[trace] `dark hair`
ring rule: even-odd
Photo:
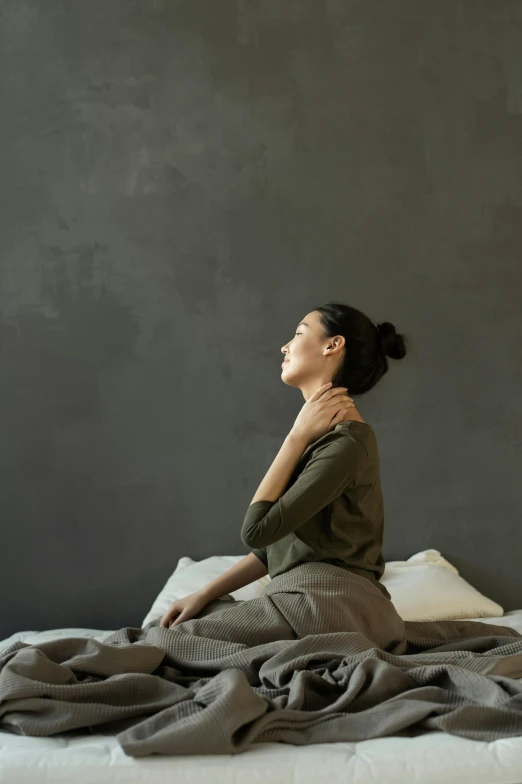
[[[397,333],[394,325],[388,321],[375,325],[369,317],[357,309],[342,303],[330,302],[312,309],[320,313],[320,320],[326,337],[341,335],[346,339],[344,361],[340,364],[332,381],[334,386],[346,386],[349,394],[361,395],[372,389],[389,369],[388,357],[398,360],[405,357],[411,341],[406,335]]]

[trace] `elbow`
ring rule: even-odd
[[[252,536],[242,532],[241,537],[241,539],[244,545],[250,548],[255,548],[259,547],[255,536]]]
[[[254,548],[262,548],[274,542],[273,529],[274,522],[268,518],[268,511],[266,507],[272,508],[274,502],[261,501],[256,503],[260,505],[262,509],[257,509],[257,516],[247,513],[244,519],[241,531],[241,540],[247,547]],[[260,512],[265,514],[261,517],[259,516]],[[276,536],[276,540],[281,537]],[[250,509],[255,506],[251,505]]]
[[[252,526],[243,525],[241,532],[241,539],[244,545],[250,548],[257,548],[265,546],[265,542],[261,541],[263,538],[263,527],[258,525]]]

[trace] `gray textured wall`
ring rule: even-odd
[[[245,510],[304,401],[280,380],[280,351],[301,316],[324,299],[339,298],[411,335],[416,349],[358,407],[379,436],[386,509],[385,558],[400,559],[428,546],[440,549],[474,585],[509,609],[522,608],[520,499],[521,433],[522,4],[518,2],[367,0],[184,0],[3,1],[0,18],[0,234],[1,596],[0,633],[67,626],[110,628],[139,624],[180,555],[247,554],[239,534]]]

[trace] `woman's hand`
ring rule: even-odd
[[[194,617],[208,604],[209,600],[199,592],[195,592],[181,599],[174,601],[162,617],[160,623],[160,627],[167,628],[171,628],[182,622]]]
[[[316,440],[326,433],[332,430],[339,422],[343,421],[344,414],[350,408],[355,407],[353,399],[346,394],[348,388],[340,387],[331,388],[332,382],[328,382],[317,389],[304,404],[296,419],[291,431],[309,444]]]

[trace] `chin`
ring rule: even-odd
[[[281,376],[281,380],[286,384],[293,387],[295,387],[298,385],[292,379],[292,378],[289,374],[284,371],[288,369],[282,368]]]

